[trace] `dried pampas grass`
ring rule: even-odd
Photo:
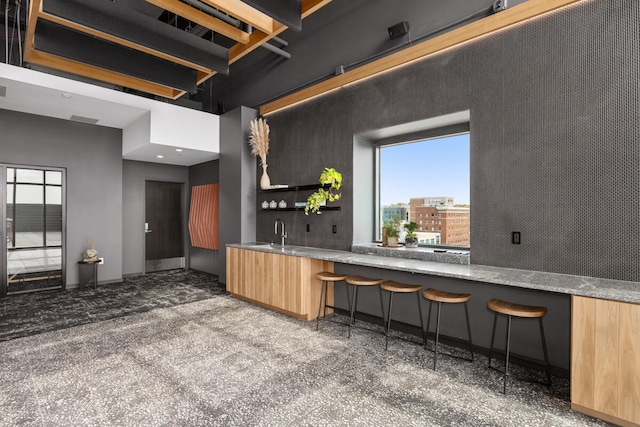
[[[266,121],[266,119],[259,118],[251,121],[250,126],[250,139],[249,143],[251,147],[251,154],[260,157],[261,164],[265,167],[267,166],[266,159],[269,148],[269,126]]]

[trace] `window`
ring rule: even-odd
[[[457,133],[441,133],[435,136],[417,141],[400,142],[396,141],[392,144],[379,144],[377,148],[379,189],[377,214],[379,218],[385,218],[385,213],[403,206],[408,214],[408,222],[424,223],[418,218],[426,217],[439,218],[430,222],[437,227],[424,227],[425,231],[418,234],[418,242],[426,244],[462,246],[469,247],[470,240],[470,132]],[[460,236],[453,238],[453,234],[442,233],[442,229],[452,231],[453,227]],[[381,238],[381,233],[378,229],[377,239]],[[404,239],[403,232],[400,241]]]

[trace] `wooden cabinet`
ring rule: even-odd
[[[640,425],[640,305],[585,297],[572,296],[572,332],[571,395],[572,409],[622,425]]]
[[[321,282],[315,279],[315,274],[322,271],[333,271],[333,263],[319,260],[272,253],[235,248],[227,248],[227,289],[232,295],[287,314],[305,320],[311,320],[316,318],[320,294]],[[333,305],[333,295],[331,291],[328,296],[328,304]]]

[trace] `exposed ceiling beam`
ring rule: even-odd
[[[74,0],[43,0],[42,5],[43,11],[41,17],[86,33],[98,37],[175,62],[202,70],[213,70],[228,74],[228,54],[226,49],[143,14],[108,1],[94,0],[85,0],[81,2]]]
[[[149,3],[175,14],[225,36],[239,43],[246,44],[249,40],[249,33],[241,30],[212,16],[186,4],[178,0],[144,0]]]
[[[244,0],[245,3],[258,10],[266,14],[285,26],[298,32],[300,32],[302,28],[301,21],[302,21],[301,12],[301,0]]]
[[[97,80],[107,82],[116,85],[135,89],[144,92],[172,99],[176,99],[183,95],[184,91],[177,90],[119,73],[102,69],[97,67],[42,52],[34,51],[29,51],[29,62],[50,68]]]
[[[192,93],[196,93],[196,71],[194,70],[136,50],[123,48],[118,45],[109,42],[47,21],[41,21],[38,25],[38,30],[35,35],[35,46],[36,50],[52,54],[137,78]]]
[[[256,29],[258,29],[266,33],[272,33],[275,23],[271,17],[267,15],[239,0],[201,0],[202,2],[211,6],[221,11],[225,12],[241,21],[251,25]]]
[[[259,47],[261,44],[265,43],[274,37],[285,31],[287,27],[281,23],[276,23],[273,33],[267,34],[261,31],[254,31],[251,35],[249,42],[243,45],[236,44],[229,49],[229,64],[232,64]],[[301,18],[304,19],[322,7],[331,2],[331,0],[302,0],[301,11]]]

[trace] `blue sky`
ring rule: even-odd
[[[470,204],[470,163],[469,134],[448,137],[381,148],[380,162],[381,184],[381,205],[387,205],[400,202],[407,203],[411,197],[424,197],[453,196],[456,204]]]

